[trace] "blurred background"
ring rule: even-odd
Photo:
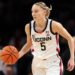
[[[32,20],[31,13],[31,8],[33,4],[34,3],[40,1],[41,1],[45,2],[49,7],[51,3],[53,7],[53,9],[49,18],[53,19],[62,23],[63,25],[68,31],[72,36],[75,36],[75,0],[67,1],[69,0],[0,0],[0,49],[2,49],[2,47],[3,47],[10,44],[15,46],[19,51],[25,43],[26,41],[26,35],[24,31],[25,24],[31,21]],[[30,52],[28,52],[25,56],[20,59],[15,65],[11,66],[7,66],[6,69],[8,70],[7,73],[8,71],[7,75],[32,75],[31,68],[31,64],[33,56],[32,56]],[[60,55],[62,58],[64,62],[64,60],[63,55],[66,50],[67,52],[68,48],[67,43],[65,39],[61,37],[60,38],[60,44],[61,50]],[[71,72],[65,71],[64,75],[75,75],[74,71]]]

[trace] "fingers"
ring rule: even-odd
[[[74,69],[74,65],[69,63],[68,64],[67,68],[68,66],[67,70],[69,71],[72,71]]]
[[[74,68],[75,67],[71,66],[67,68],[68,71],[72,71]]]

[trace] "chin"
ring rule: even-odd
[[[36,19],[35,17],[34,21],[40,21],[40,19]]]
[[[35,19],[32,20],[37,21]]]

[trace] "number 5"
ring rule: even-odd
[[[41,46],[41,50],[44,51],[46,50],[45,42],[41,42],[40,44]]]

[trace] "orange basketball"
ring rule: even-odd
[[[1,56],[2,61],[6,64],[9,65],[15,64],[17,62],[19,55],[17,48],[13,46],[9,45],[7,46],[6,46],[2,49]]]

